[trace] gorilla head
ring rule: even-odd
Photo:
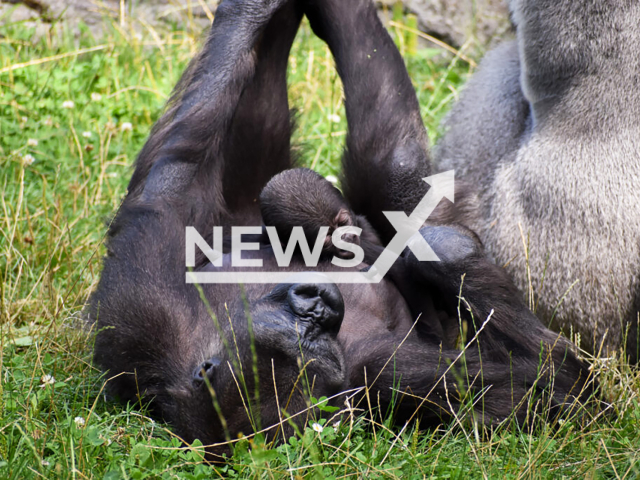
[[[309,398],[314,391],[329,395],[337,394],[344,384],[345,368],[342,350],[336,338],[344,315],[344,303],[338,287],[330,284],[283,284],[276,287],[264,297],[252,303],[249,312],[242,303],[228,313],[229,327],[211,326],[220,336],[219,353],[199,364],[190,376],[183,374],[175,378],[185,380],[171,390],[171,400],[161,404],[162,414],[171,419],[179,431],[186,431],[206,444],[213,444],[234,438],[241,432],[248,434],[279,423],[284,412],[303,412],[309,405]],[[285,435],[292,433],[286,422],[283,426]]]
[[[305,168],[288,169],[273,177],[267,184],[260,195],[260,205],[262,217],[265,225],[275,227],[282,243],[286,243],[295,227],[301,227],[309,244],[314,243],[323,227],[328,227],[323,243],[323,253],[329,257],[335,256],[346,259],[354,258],[354,252],[341,249],[334,245],[332,237],[337,230],[343,227],[356,227],[360,229],[359,235],[347,232],[341,237],[344,242],[360,245],[360,240],[376,245],[380,243],[376,232],[364,217],[355,215],[338,189],[316,172]]]

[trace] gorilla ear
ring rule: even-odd
[[[221,364],[221,359],[214,357],[210,359],[205,361],[198,366],[193,373],[193,381],[195,386],[199,386],[205,383],[205,376],[209,382],[212,382],[216,371]]]

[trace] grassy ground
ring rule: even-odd
[[[175,31],[169,34],[148,33],[138,37],[127,24],[113,27],[107,37],[97,42],[86,33],[77,39],[63,33],[56,42],[32,40],[31,32],[18,25],[0,26],[0,187],[3,191],[0,218],[0,478],[207,478],[211,476],[248,477],[423,477],[464,478],[523,477],[628,478],[640,475],[639,375],[615,360],[598,362],[605,392],[614,406],[611,416],[544,426],[533,434],[506,427],[487,434],[466,423],[423,432],[418,425],[392,430],[384,421],[374,422],[355,416],[336,427],[326,424],[320,433],[310,427],[286,444],[270,450],[256,441],[241,443],[229,464],[215,470],[203,464],[198,444],[185,449],[165,426],[148,418],[143,410],[111,404],[102,396],[103,380],[91,363],[91,340],[78,329],[82,307],[98,279],[105,225],[124,195],[131,165],[173,85],[197,47],[200,31]],[[295,44],[290,63],[291,102],[301,113],[295,141],[303,162],[326,175],[337,173],[345,128],[341,88],[327,49],[304,28]],[[428,48],[409,53],[403,36],[396,35],[405,56],[433,142],[439,123],[472,68],[469,63]]]

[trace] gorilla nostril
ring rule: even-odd
[[[296,284],[291,287],[288,294],[288,300],[291,307],[295,313],[301,317],[305,317],[321,325],[326,328],[331,328],[340,324],[344,315],[344,302],[341,294],[337,286],[333,284]]]
[[[293,294],[303,299],[312,299],[320,296],[319,289],[317,285],[313,284],[303,284],[299,285],[296,285],[292,287]]]

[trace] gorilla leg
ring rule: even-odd
[[[395,232],[381,212],[385,210],[406,210],[409,214],[429,189],[421,179],[430,174],[427,134],[421,119],[417,97],[399,52],[379,19],[373,2],[369,0],[308,0],[306,13],[316,34],[326,41],[334,56],[344,87],[349,130],[344,159],[344,178],[343,185],[346,198],[356,213],[367,217],[386,243]]]
[[[220,6],[204,49],[194,60],[181,80],[163,117],[159,120],[138,159],[127,197],[109,233],[108,250],[100,283],[91,300],[89,314],[97,331],[94,359],[97,364],[115,378],[109,382],[110,391],[123,400],[135,400],[141,396],[153,397],[155,407],[186,441],[199,437],[205,442],[220,438],[223,428],[213,410],[211,397],[193,389],[192,370],[207,359],[223,354],[221,335],[212,324],[212,318],[196,288],[185,283],[185,226],[195,226],[201,233],[234,212],[223,197],[225,177],[238,175],[234,162],[241,161],[226,139],[235,128],[253,128],[266,114],[260,111],[254,120],[247,117],[247,103],[256,90],[274,85],[285,76],[261,62],[271,62],[273,56],[285,58],[300,17],[291,11],[285,0],[225,0]],[[266,151],[280,152],[288,142],[288,132],[267,130],[260,142],[271,138],[280,143],[272,148],[265,144]],[[290,17],[286,29],[275,31],[274,25],[282,25],[285,10]],[[246,184],[257,192],[259,188],[249,176]],[[283,123],[273,123],[264,128],[279,129]],[[249,431],[250,426],[238,424],[237,430]],[[276,105],[265,105],[282,110],[282,102],[274,101]],[[219,379],[233,386],[233,378]],[[249,158],[248,162],[260,162],[262,158]],[[239,108],[245,113],[241,119],[237,114]],[[234,420],[239,421],[246,417],[235,415]],[[230,375],[226,369],[221,375]]]
[[[291,167],[290,146],[291,124],[287,90],[287,65],[291,47],[303,15],[301,3],[291,1],[277,13],[267,27],[257,48],[257,64],[254,78],[241,95],[229,133],[225,139],[224,152],[225,160],[229,168],[225,172],[223,190],[228,207],[238,224],[257,225],[261,223],[257,199],[262,189],[274,175]]]
[[[387,338],[366,341],[350,349],[348,360],[351,386],[361,385],[380,374],[376,389],[383,404],[389,404],[397,394],[391,388],[400,381],[403,388],[430,399],[423,406],[437,415],[460,408],[461,396],[450,392],[458,392],[458,379],[470,392],[485,390],[485,404],[477,407],[486,422],[506,418],[515,408],[519,419],[524,419],[527,409],[516,407],[528,390],[553,390],[553,405],[560,407],[566,399],[580,397],[589,373],[564,341],[543,327],[523,303],[519,294],[504,272],[485,259],[476,238],[456,229],[445,231],[447,227],[425,227],[422,233],[443,261],[439,263],[419,262],[409,254],[399,261],[391,272],[404,295],[408,293],[403,286],[419,287],[408,294],[412,309],[433,306],[428,300],[435,298],[443,301],[453,323],[467,322],[469,328],[465,343],[472,340],[462,362],[450,369],[448,365],[460,358],[460,352],[438,337],[441,328],[427,328],[431,335],[419,342],[411,338],[396,352],[397,343]],[[386,241],[392,233],[381,215],[381,210],[412,210],[428,189],[421,178],[429,174],[426,137],[415,95],[400,55],[378,19],[370,0],[309,0],[307,12],[315,32],[326,40],[336,59],[338,70],[344,83],[349,129],[345,159],[345,194],[356,211],[367,216]],[[428,313],[419,320],[428,324],[439,320]],[[408,417],[413,411],[407,403],[401,409]]]

